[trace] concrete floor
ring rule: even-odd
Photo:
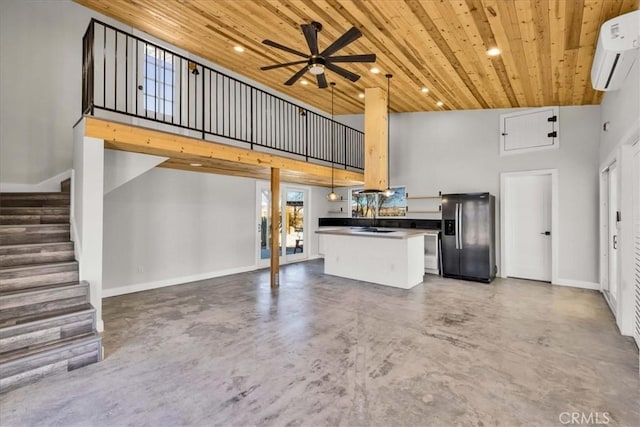
[[[372,425],[385,426],[404,425],[543,426],[562,425],[558,417],[564,412],[598,413],[601,421],[606,411],[609,425],[640,426],[638,355],[632,340],[621,337],[600,293],[518,280],[498,280],[488,285],[427,276],[425,283],[407,291],[323,276],[321,260],[284,267],[279,292],[271,293],[266,270],[107,299],[104,303],[106,359],[101,363],[47,379],[4,395],[1,400],[1,426],[27,425],[88,426],[264,425],[285,426]]]

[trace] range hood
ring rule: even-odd
[[[364,189],[360,194],[379,194],[386,190],[388,186],[387,178],[388,174],[388,126],[387,122],[388,118],[387,93],[381,88],[365,88],[365,115],[364,120],[365,130]]]

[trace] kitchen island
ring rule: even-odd
[[[324,273],[337,276],[405,289],[409,289],[423,281],[424,267],[424,240],[425,230],[411,229],[398,229],[367,227],[343,227],[335,228],[319,229],[316,233],[320,235],[321,252],[324,256]]]

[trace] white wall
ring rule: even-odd
[[[600,126],[600,162],[604,161],[622,144],[627,144],[637,140],[640,136],[640,61],[636,61],[622,87],[618,90],[605,93],[601,106],[601,125],[608,121],[608,130],[605,132]]]
[[[108,193],[104,198],[104,260],[103,295],[107,296],[143,290],[256,269],[257,222],[256,213],[256,181],[252,179],[158,168],[154,168]],[[327,189],[310,186],[309,232],[308,256],[317,256],[317,239],[313,231],[317,228],[318,216],[325,216],[322,199],[326,197]]]
[[[599,282],[598,269],[598,143],[600,112],[599,106],[560,107],[560,149],[499,157],[499,116],[516,109],[479,110],[392,114],[390,141],[391,182],[395,185],[406,185],[408,193],[416,195],[437,195],[439,191],[447,193],[487,191],[495,195],[499,207],[499,176],[501,172],[507,172],[540,169],[558,169],[559,183],[559,221],[560,225],[559,246],[559,283],[593,287]],[[362,115],[339,117],[343,123],[361,129]],[[496,242],[499,242],[499,208],[497,207]],[[497,262],[499,267],[500,248],[497,247]]]
[[[0,101],[0,182],[35,184],[71,168],[72,160],[73,134],[72,126],[81,116],[81,68],[82,36],[92,15],[87,9],[67,1],[3,0],[0,5]]]
[[[633,154],[632,144],[640,140],[640,65],[637,60],[622,87],[616,91],[606,92],[601,104],[600,133],[600,149],[599,162],[601,171],[614,161],[617,162],[620,180],[618,190],[620,196],[618,209],[621,213],[620,233],[619,238],[620,281],[619,292],[617,297],[616,320],[622,334],[627,335],[633,335],[634,291],[634,280],[633,257],[634,246],[633,237],[633,208],[632,204]],[[604,132],[602,125],[608,121],[608,130]]]
[[[155,168],[105,195],[104,274],[104,288],[108,289],[160,281],[175,278],[187,277],[253,267],[255,260],[254,242],[255,238],[255,180],[159,168]]]
[[[84,136],[84,120],[75,129],[73,149],[73,159],[74,175],[72,187],[72,204],[71,215],[72,237],[75,243],[75,250],[76,258],[79,262],[79,280],[88,282],[90,287],[90,301],[96,310],[97,330],[102,333],[103,327],[102,314],[103,242],[103,190],[104,144],[103,140]]]
[[[316,112],[317,109],[190,53],[181,50],[69,0],[1,0],[0,6],[0,104],[0,184],[36,184],[70,169],[72,164],[73,124],[81,118],[81,101],[82,37],[92,17],[151,41],[238,79]],[[118,120],[129,121],[120,116]]]

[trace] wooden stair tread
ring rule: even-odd
[[[37,198],[70,199],[70,194],[63,192],[0,192],[0,201],[7,199],[19,199],[26,198],[30,199]]]
[[[45,312],[26,315],[12,318],[4,322],[0,322],[0,328],[3,332],[12,328],[22,326],[33,323],[41,322],[56,318],[80,314],[93,311],[94,309],[88,302],[80,305]]]
[[[35,271],[41,271],[43,275],[49,272],[57,272],[72,271],[78,267],[78,262],[74,260],[75,261],[52,262],[37,264],[33,264],[17,266],[4,267],[0,267],[0,276],[9,275],[12,273]]]
[[[0,371],[7,369],[7,365],[13,362],[22,362],[32,358],[39,357],[47,353],[52,352],[67,347],[83,345],[102,340],[101,339],[100,335],[95,332],[58,340],[52,343],[48,343],[44,345],[39,345],[24,349],[19,349],[0,356]]]
[[[61,251],[74,250],[74,243],[71,241],[67,242],[34,243],[32,243],[0,246],[0,255],[39,253],[44,250],[47,251],[59,250]]]
[[[0,214],[5,215],[70,215],[70,206],[53,206],[39,206],[41,207],[33,206],[0,206]]]
[[[63,224],[6,224],[0,225],[0,230],[6,230],[14,228],[19,228],[32,229],[36,230],[40,228],[50,228],[61,229],[69,228],[71,225],[62,223]]]
[[[69,282],[28,288],[2,292],[0,292],[0,299],[7,297],[11,297],[16,295],[25,294],[36,294],[44,292],[48,292],[52,290],[61,289],[59,290],[67,289],[75,287],[87,287],[89,286],[88,282],[84,281],[77,281],[73,282]]]

